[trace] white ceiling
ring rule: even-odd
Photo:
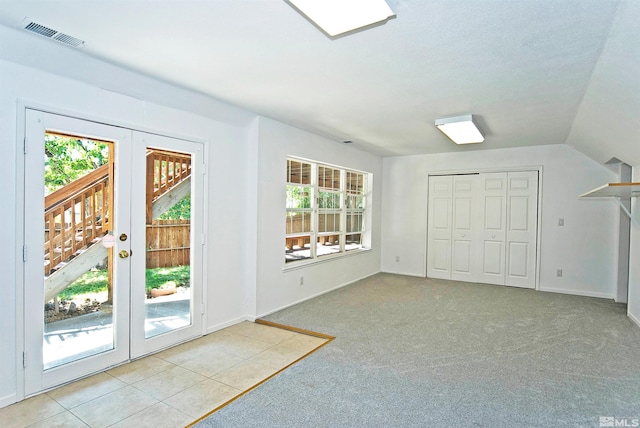
[[[598,85],[592,85],[592,76],[607,43],[621,3],[637,14],[632,24],[619,27],[636,37],[639,15],[631,0],[388,0],[397,18],[374,28],[331,41],[283,0],[0,0],[0,24],[15,28],[25,27],[24,17],[86,41],[82,52],[202,93],[338,141],[351,140],[361,149],[386,156],[566,143],[569,135],[589,135],[589,131],[572,130],[586,93],[597,100]],[[434,127],[435,118],[473,113],[487,137],[484,144],[458,148]],[[605,81],[611,77],[606,65],[600,67]],[[638,73],[628,73],[627,79],[637,80]],[[571,145],[580,146],[582,138],[577,136]],[[624,50],[608,63],[620,60]],[[591,121],[583,120],[587,129]]]

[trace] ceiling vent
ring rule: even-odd
[[[25,21],[26,23],[25,30],[32,32],[51,39],[56,40],[67,45],[74,47],[82,47],[85,43],[84,41],[69,35],[32,21],[28,17]]]

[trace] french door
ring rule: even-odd
[[[25,395],[30,395],[202,334],[203,176],[203,148],[200,144],[35,110],[26,109],[25,123],[24,232],[24,367]]]

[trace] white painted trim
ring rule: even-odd
[[[396,271],[392,271],[382,270],[381,273],[385,273],[397,275],[402,275],[406,276],[422,278],[426,278],[425,274],[421,273],[408,273]],[[442,279],[440,278],[431,278],[431,277],[427,279]]]
[[[640,319],[639,319],[632,314],[631,312],[627,311],[627,315],[632,321],[633,322],[639,327],[640,327]]]
[[[189,141],[202,144],[208,144],[207,139],[195,137],[190,135],[177,133],[166,131],[159,131],[158,129],[106,117],[102,117],[77,111],[56,107],[30,100],[18,99],[18,105],[26,109],[30,109],[61,116],[66,116],[71,118],[78,119],[110,126],[124,128],[129,130],[142,132],[155,135]],[[165,107],[164,105],[156,104],[157,106]],[[170,106],[166,108],[172,109]]]
[[[6,407],[19,401],[18,399],[18,395],[16,394],[11,394],[0,398],[0,408]]]
[[[577,290],[566,289],[545,287],[541,287],[538,291],[547,292],[565,294],[582,296],[589,297],[599,298],[613,300],[615,296],[612,294],[601,293],[597,292],[593,292]]]
[[[267,312],[256,316],[254,319],[255,320],[280,311],[304,302],[328,293],[347,286],[359,281],[380,273],[379,271],[361,277],[346,283],[337,286],[302,299]]]
[[[14,402],[25,399],[25,369],[23,365],[23,352],[25,352],[25,318],[24,307],[25,303],[24,296],[25,292],[24,265],[23,259],[20,255],[25,242],[25,205],[25,157],[24,150],[19,149],[26,136],[26,105],[18,98],[16,112],[16,143],[17,147],[16,154],[16,200],[16,226],[15,231],[16,253],[16,282],[15,287],[16,333],[16,364],[15,368],[16,380]],[[0,408],[5,401],[3,397],[0,401]]]

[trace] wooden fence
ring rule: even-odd
[[[190,220],[154,220],[151,225],[147,225],[146,236],[146,268],[184,266],[190,264]]]

